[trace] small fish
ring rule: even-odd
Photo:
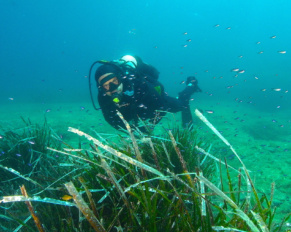
[[[290,91],[286,90],[285,93],[288,93]]]
[[[209,114],[213,114],[215,112],[212,110],[206,110],[205,112]]]
[[[257,42],[256,43],[256,44],[260,44],[262,42],[259,41]]]
[[[185,32],[182,34],[186,35],[189,33]]]
[[[256,75],[254,78],[258,80],[259,79]]]
[[[181,81],[180,84],[184,84],[185,82],[186,81]]]
[[[2,139],[4,137],[0,135],[0,139]]]
[[[29,144],[34,145],[36,143],[33,141],[28,141]]]
[[[276,37],[276,35],[270,37],[271,39],[275,39]]]
[[[237,72],[240,70],[238,68],[234,68],[230,71]]]
[[[273,119],[272,122],[275,122],[273,123],[277,122],[277,121]]]
[[[47,113],[51,111],[51,109],[47,109],[46,111]]]
[[[147,109],[147,107],[145,105],[141,104],[139,106],[140,108],[144,108]]]
[[[263,92],[267,90],[265,88],[260,90],[263,91]]]
[[[183,45],[183,47],[187,47],[189,45]]]
[[[237,72],[241,74],[246,72],[244,71],[246,70],[241,70]]]
[[[21,154],[16,154],[16,156],[21,157]]]
[[[272,88],[272,90],[277,92],[281,91],[281,88]]]
[[[13,98],[7,98],[12,101],[15,99]]]
[[[217,24],[215,25],[213,26],[215,27],[219,27],[221,25]]]
[[[189,39],[185,41],[190,42],[191,42],[191,39]]]
[[[225,28],[228,30],[229,30],[232,28],[230,27]]]
[[[239,58],[243,58],[243,56],[241,55],[239,56],[237,57]]]
[[[82,111],[83,110],[86,108],[82,106],[80,107]]]
[[[193,101],[194,99],[195,98],[191,98],[190,101]]]
[[[235,86],[228,86],[225,88],[229,88],[227,89],[232,88]]]
[[[61,199],[67,201],[72,199],[73,197],[69,195],[63,195],[65,196],[61,197]]]
[[[282,54],[286,54],[286,51],[278,51],[278,53]]]
[[[259,51],[258,54],[263,54],[265,52],[263,51]]]

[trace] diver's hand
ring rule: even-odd
[[[191,91],[192,93],[196,92],[200,92],[203,91],[199,88],[198,84],[198,80],[193,76],[189,76],[187,79],[186,83],[187,87],[186,88],[190,89],[187,91]]]

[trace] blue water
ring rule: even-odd
[[[94,61],[102,59],[110,60],[117,59],[126,54],[138,55],[146,62],[152,64],[161,72],[160,79],[169,95],[175,96],[186,86],[179,84],[190,75],[195,75],[203,92],[195,94],[191,107],[201,108],[205,110],[215,110],[214,114],[207,115],[226,136],[233,141],[246,162],[255,173],[259,168],[265,170],[263,180],[267,179],[265,191],[269,191],[271,181],[277,181],[280,193],[278,203],[281,212],[286,213],[290,211],[289,188],[291,181],[290,177],[291,83],[290,79],[291,75],[291,0],[148,0],[122,0],[98,0],[69,1],[59,0],[40,1],[34,0],[1,0],[0,8],[0,113],[6,124],[10,119],[10,115],[17,113],[21,115],[21,110],[31,111],[30,115],[37,115],[38,109],[31,110],[25,104],[36,103],[36,109],[42,102],[41,116],[46,109],[51,109],[52,118],[61,126],[65,127],[84,122],[100,130],[101,113],[91,114],[93,107],[89,110],[90,100],[88,85],[88,74],[90,66]],[[16,110],[6,113],[6,107],[11,110],[17,104]],[[85,101],[86,111],[79,112]],[[71,108],[61,107],[63,103],[68,103]],[[235,68],[239,69],[242,73],[230,71]],[[286,50],[286,54],[277,53]],[[48,108],[56,104],[55,108]],[[97,90],[93,87],[95,95]]]
[[[290,93],[286,93],[290,88],[291,17],[290,12],[291,4],[289,0],[269,1],[271,0],[220,1],[206,0],[196,1],[192,0],[128,1],[91,1],[66,1],[62,0],[40,1],[25,1],[8,0],[0,2],[1,48],[0,56],[1,72],[0,76],[1,80],[0,103],[7,103],[11,97],[16,102],[64,102],[89,100],[88,89],[88,70],[92,62],[101,59],[115,60],[125,54],[135,54],[157,67],[161,73],[160,78],[169,94],[175,96],[184,87],[178,84],[189,75],[196,75],[205,98],[212,95],[218,99],[240,99],[245,102],[251,99],[260,109],[273,111],[278,105],[282,109],[290,107]],[[235,77],[236,72],[230,72],[234,67],[246,72]],[[270,88],[282,88],[278,93]],[[286,51],[286,54],[281,54],[277,51]]]

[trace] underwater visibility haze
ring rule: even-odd
[[[23,123],[20,117],[29,118],[34,122],[43,122],[45,117],[50,126],[61,136],[70,141],[67,128],[72,126],[88,132],[93,128],[96,132],[116,134],[116,130],[110,127],[103,118],[102,113],[94,110],[89,96],[88,79],[89,68],[95,60],[115,60],[127,54],[137,55],[160,71],[159,81],[163,84],[168,95],[176,97],[185,86],[184,82],[188,76],[195,75],[203,92],[194,94],[191,103],[191,110],[201,109],[204,114],[231,143],[235,147],[262,191],[269,194],[272,182],[276,183],[274,202],[281,217],[290,212],[291,175],[290,171],[291,159],[291,32],[291,0],[234,0],[180,0],[102,1],[98,0],[68,1],[5,0],[0,2],[0,65],[1,69],[0,114],[0,124],[2,128],[21,128]],[[194,118],[194,124],[198,125],[204,136],[209,137],[210,133]],[[93,97],[97,105],[97,89],[93,76],[92,81]],[[235,163],[233,155],[226,153],[229,163]],[[179,121],[180,114],[168,118]],[[161,120],[161,125],[166,127],[168,121]]]

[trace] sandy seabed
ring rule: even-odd
[[[264,112],[251,105],[229,102],[201,101],[198,108],[203,110],[204,114],[208,119],[222,134],[232,145],[250,171],[258,190],[269,195],[271,190],[271,183],[275,181],[275,186],[274,205],[278,207],[277,212],[277,218],[281,218],[291,211],[291,201],[290,197],[291,189],[291,116],[291,110],[275,110],[272,112]],[[77,135],[72,134],[67,131],[68,127],[73,127],[81,130],[94,136],[94,133],[99,133],[108,137],[110,135],[115,136],[118,132],[107,124],[102,115],[101,111],[95,111],[90,102],[78,103],[64,103],[40,104],[34,103],[20,104],[10,100],[7,104],[1,104],[0,113],[0,125],[3,130],[7,130],[21,128],[25,126],[21,118],[30,119],[32,123],[43,123],[45,118],[51,128],[67,142],[74,139]],[[213,141],[212,153],[215,154],[219,149],[219,155],[224,154],[230,164],[238,168],[241,166],[233,155],[229,150],[193,113],[194,123],[201,131],[201,135]],[[168,128],[170,121],[180,121],[180,113],[173,115],[168,115],[167,119],[163,119],[160,123],[160,126]],[[196,109],[193,101],[191,105],[192,113]]]

